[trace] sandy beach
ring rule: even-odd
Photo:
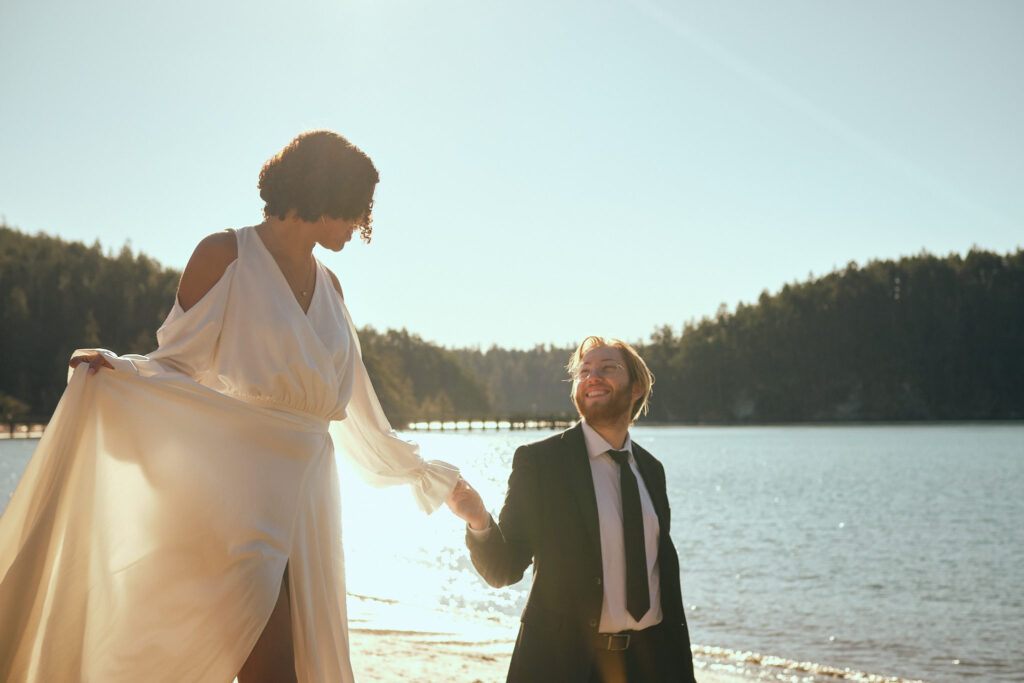
[[[504,682],[512,647],[511,641],[472,642],[452,640],[450,636],[438,636],[414,632],[379,630],[354,630],[350,632],[352,662],[356,679],[362,682],[384,683],[401,681],[405,683],[447,681],[454,683],[499,683]]]
[[[504,683],[514,640],[469,641],[454,639],[449,634],[425,634],[420,632],[367,629],[354,629],[350,631],[352,663],[356,679],[362,683]],[[741,683],[752,680],[748,677],[709,670],[699,657],[697,679],[702,683]]]
[[[504,683],[518,627],[518,619],[496,615],[490,618],[476,618],[463,614],[398,604],[394,602],[350,595],[350,653],[356,680],[365,683]],[[701,683],[746,683],[769,680],[803,683],[826,681],[866,683],[923,683],[918,680],[865,672],[807,661],[792,660],[766,654],[695,644],[693,654],[697,680]]]
[[[453,610],[440,610],[350,594],[348,602],[350,626],[350,654],[356,680],[363,683],[504,683],[519,624],[518,618],[498,614],[482,617]],[[815,681],[855,681],[859,683],[920,683],[915,681],[803,661],[791,660],[765,654],[695,644],[694,649],[695,676],[700,683],[750,683],[754,681],[775,680],[790,683],[811,683]]]
[[[446,612],[349,594],[351,658],[356,680],[363,683],[504,683],[518,627],[518,619],[497,614],[490,618],[478,618],[455,612]],[[755,679],[727,669],[734,664],[715,656],[707,656],[699,647],[694,659],[700,683],[741,683]]]

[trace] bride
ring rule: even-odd
[[[198,245],[181,278],[175,306],[158,332],[159,349],[146,356],[119,356],[100,348],[75,352],[68,387],[0,522],[0,681],[207,682],[347,682],[351,680],[335,448],[374,486],[409,483],[420,507],[430,513],[451,495],[459,472],[443,462],[422,460],[417,446],[395,437],[372,390],[337,277],[312,256],[315,244],[339,252],[357,231],[369,242],[377,170],[365,154],[335,132],[319,131],[300,135],[264,165],[258,182],[266,219],[259,225],[210,235]]]

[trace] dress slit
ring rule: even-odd
[[[277,601],[257,641],[237,676],[238,683],[297,683],[294,656],[293,633],[291,622],[291,594],[289,572],[286,564],[282,577]]]

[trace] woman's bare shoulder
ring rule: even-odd
[[[228,264],[237,257],[237,242],[234,230],[228,229],[208,235],[199,242],[193,254],[193,259],[197,256],[208,259],[213,258],[226,259]]]
[[[330,269],[325,267],[325,269],[329,275],[331,279],[333,287],[337,292],[340,297],[344,300],[344,296],[340,282],[336,275]]]
[[[205,295],[221,278],[229,265],[237,259],[238,251],[236,238],[233,231],[226,230],[209,235],[199,242],[183,272],[178,289],[178,301],[183,310],[188,310],[202,299]]]

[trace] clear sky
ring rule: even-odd
[[[914,0],[841,2],[744,0],[698,3],[670,0],[457,0],[129,1],[0,0],[0,213],[12,227],[119,248],[126,242],[171,267],[183,267],[195,243],[209,232],[260,222],[262,206],[255,185],[261,163],[304,129],[333,128],[364,149],[380,168],[373,243],[318,256],[338,274],[357,324],[407,328],[438,344],[516,347],[571,342],[593,332],[643,340],[658,326],[685,322],[835,267],[920,252],[964,253],[974,245],[1006,253],[1024,243],[1024,2]]]

